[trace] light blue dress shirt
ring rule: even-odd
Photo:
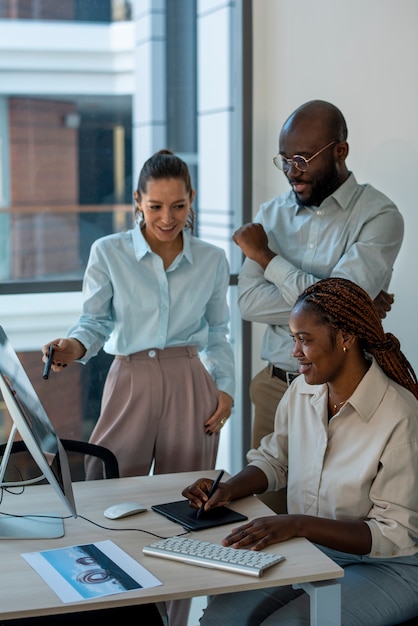
[[[233,352],[227,338],[229,319],[227,296],[229,281],[229,265],[223,250],[191,235],[188,230],[183,231],[183,250],[165,271],[161,257],[152,252],[139,227],[131,230],[101,238],[93,243],[83,282],[83,304],[82,313],[77,323],[69,329],[68,335],[81,341],[87,350],[81,362],[85,363],[103,347],[107,353],[124,356],[152,348],[162,349],[175,346],[195,346],[217,387],[234,397],[235,385],[234,360]]]
[[[299,294],[306,288],[321,279],[331,277],[341,277],[349,279],[358,284],[374,299],[381,290],[387,290],[392,276],[393,265],[402,243],[404,231],[403,219],[397,208],[389,198],[368,184],[358,184],[352,172],[348,179],[318,207],[300,207],[296,202],[293,191],[280,195],[261,205],[254,221],[262,224],[268,236],[269,247],[279,255],[272,259],[264,271],[258,263],[246,258],[239,274],[238,289],[238,303],[243,320],[267,324],[262,343],[261,358],[287,371],[297,371],[297,361],[292,357],[293,343],[288,325],[290,312]]]

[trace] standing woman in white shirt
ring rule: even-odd
[[[50,343],[54,345],[53,371],[59,371],[75,360],[85,363],[102,349],[115,356],[106,380],[100,416],[91,436],[91,441],[111,449],[117,457],[121,476],[146,475],[154,462],[154,474],[213,468],[216,458],[220,430],[231,413],[234,391],[234,363],[232,349],[227,339],[229,316],[227,293],[229,282],[229,267],[224,250],[192,236],[194,216],[192,204],[195,195],[186,163],[168,150],[160,150],[144,163],[134,195],[136,225],[132,230],[103,237],[93,243],[84,277],[82,314],[76,324],[69,329],[67,338],[54,339],[42,348],[45,362]],[[97,468],[89,465],[89,478],[94,478]]]
[[[390,626],[418,615],[418,378],[401,350],[397,337],[384,332],[378,310],[366,292],[351,281],[341,278],[329,278],[313,284],[302,293],[292,310],[289,323],[294,342],[293,355],[297,360],[300,374],[291,384],[277,407],[273,433],[263,438],[258,449],[251,449],[247,456],[249,463],[240,473],[220,485],[208,502],[207,494],[213,481],[203,477],[182,492],[196,508],[205,503],[206,510],[254,493],[279,490],[287,484],[287,515],[267,515],[234,529],[223,541],[224,546],[262,550],[269,545],[297,537],[306,537],[345,569],[341,584],[342,626]],[[201,626],[304,626],[310,623],[309,598],[305,592],[285,586],[213,597],[201,621]]]

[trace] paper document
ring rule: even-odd
[[[144,588],[149,588],[163,584],[145,568],[110,540],[100,542],[22,554],[23,558],[31,565],[60,598],[64,602],[72,602]]]

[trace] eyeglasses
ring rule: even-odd
[[[274,157],[273,160],[274,165],[279,169],[286,172],[293,166],[298,170],[302,172],[306,172],[311,161],[325,150],[337,142],[338,141],[334,140],[321,149],[308,159],[300,155],[294,155],[290,158],[287,158],[279,154]]]

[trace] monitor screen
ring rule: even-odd
[[[0,467],[0,486],[5,485],[4,476],[9,458],[10,449],[16,429],[40,470],[40,475],[46,478],[73,517],[77,516],[72,487],[67,455],[56,432],[41,403],[38,396],[8,338],[3,328],[0,325],[0,391],[12,420],[13,426],[6,451]],[[9,516],[0,516],[0,537],[24,535],[26,531],[17,527],[26,524],[33,528],[35,533],[40,532],[39,525],[45,526],[45,533],[56,531],[47,531],[53,526],[52,519],[49,523],[46,518],[43,525],[42,518],[31,517],[29,512],[28,517],[21,520],[16,519],[8,520]]]

